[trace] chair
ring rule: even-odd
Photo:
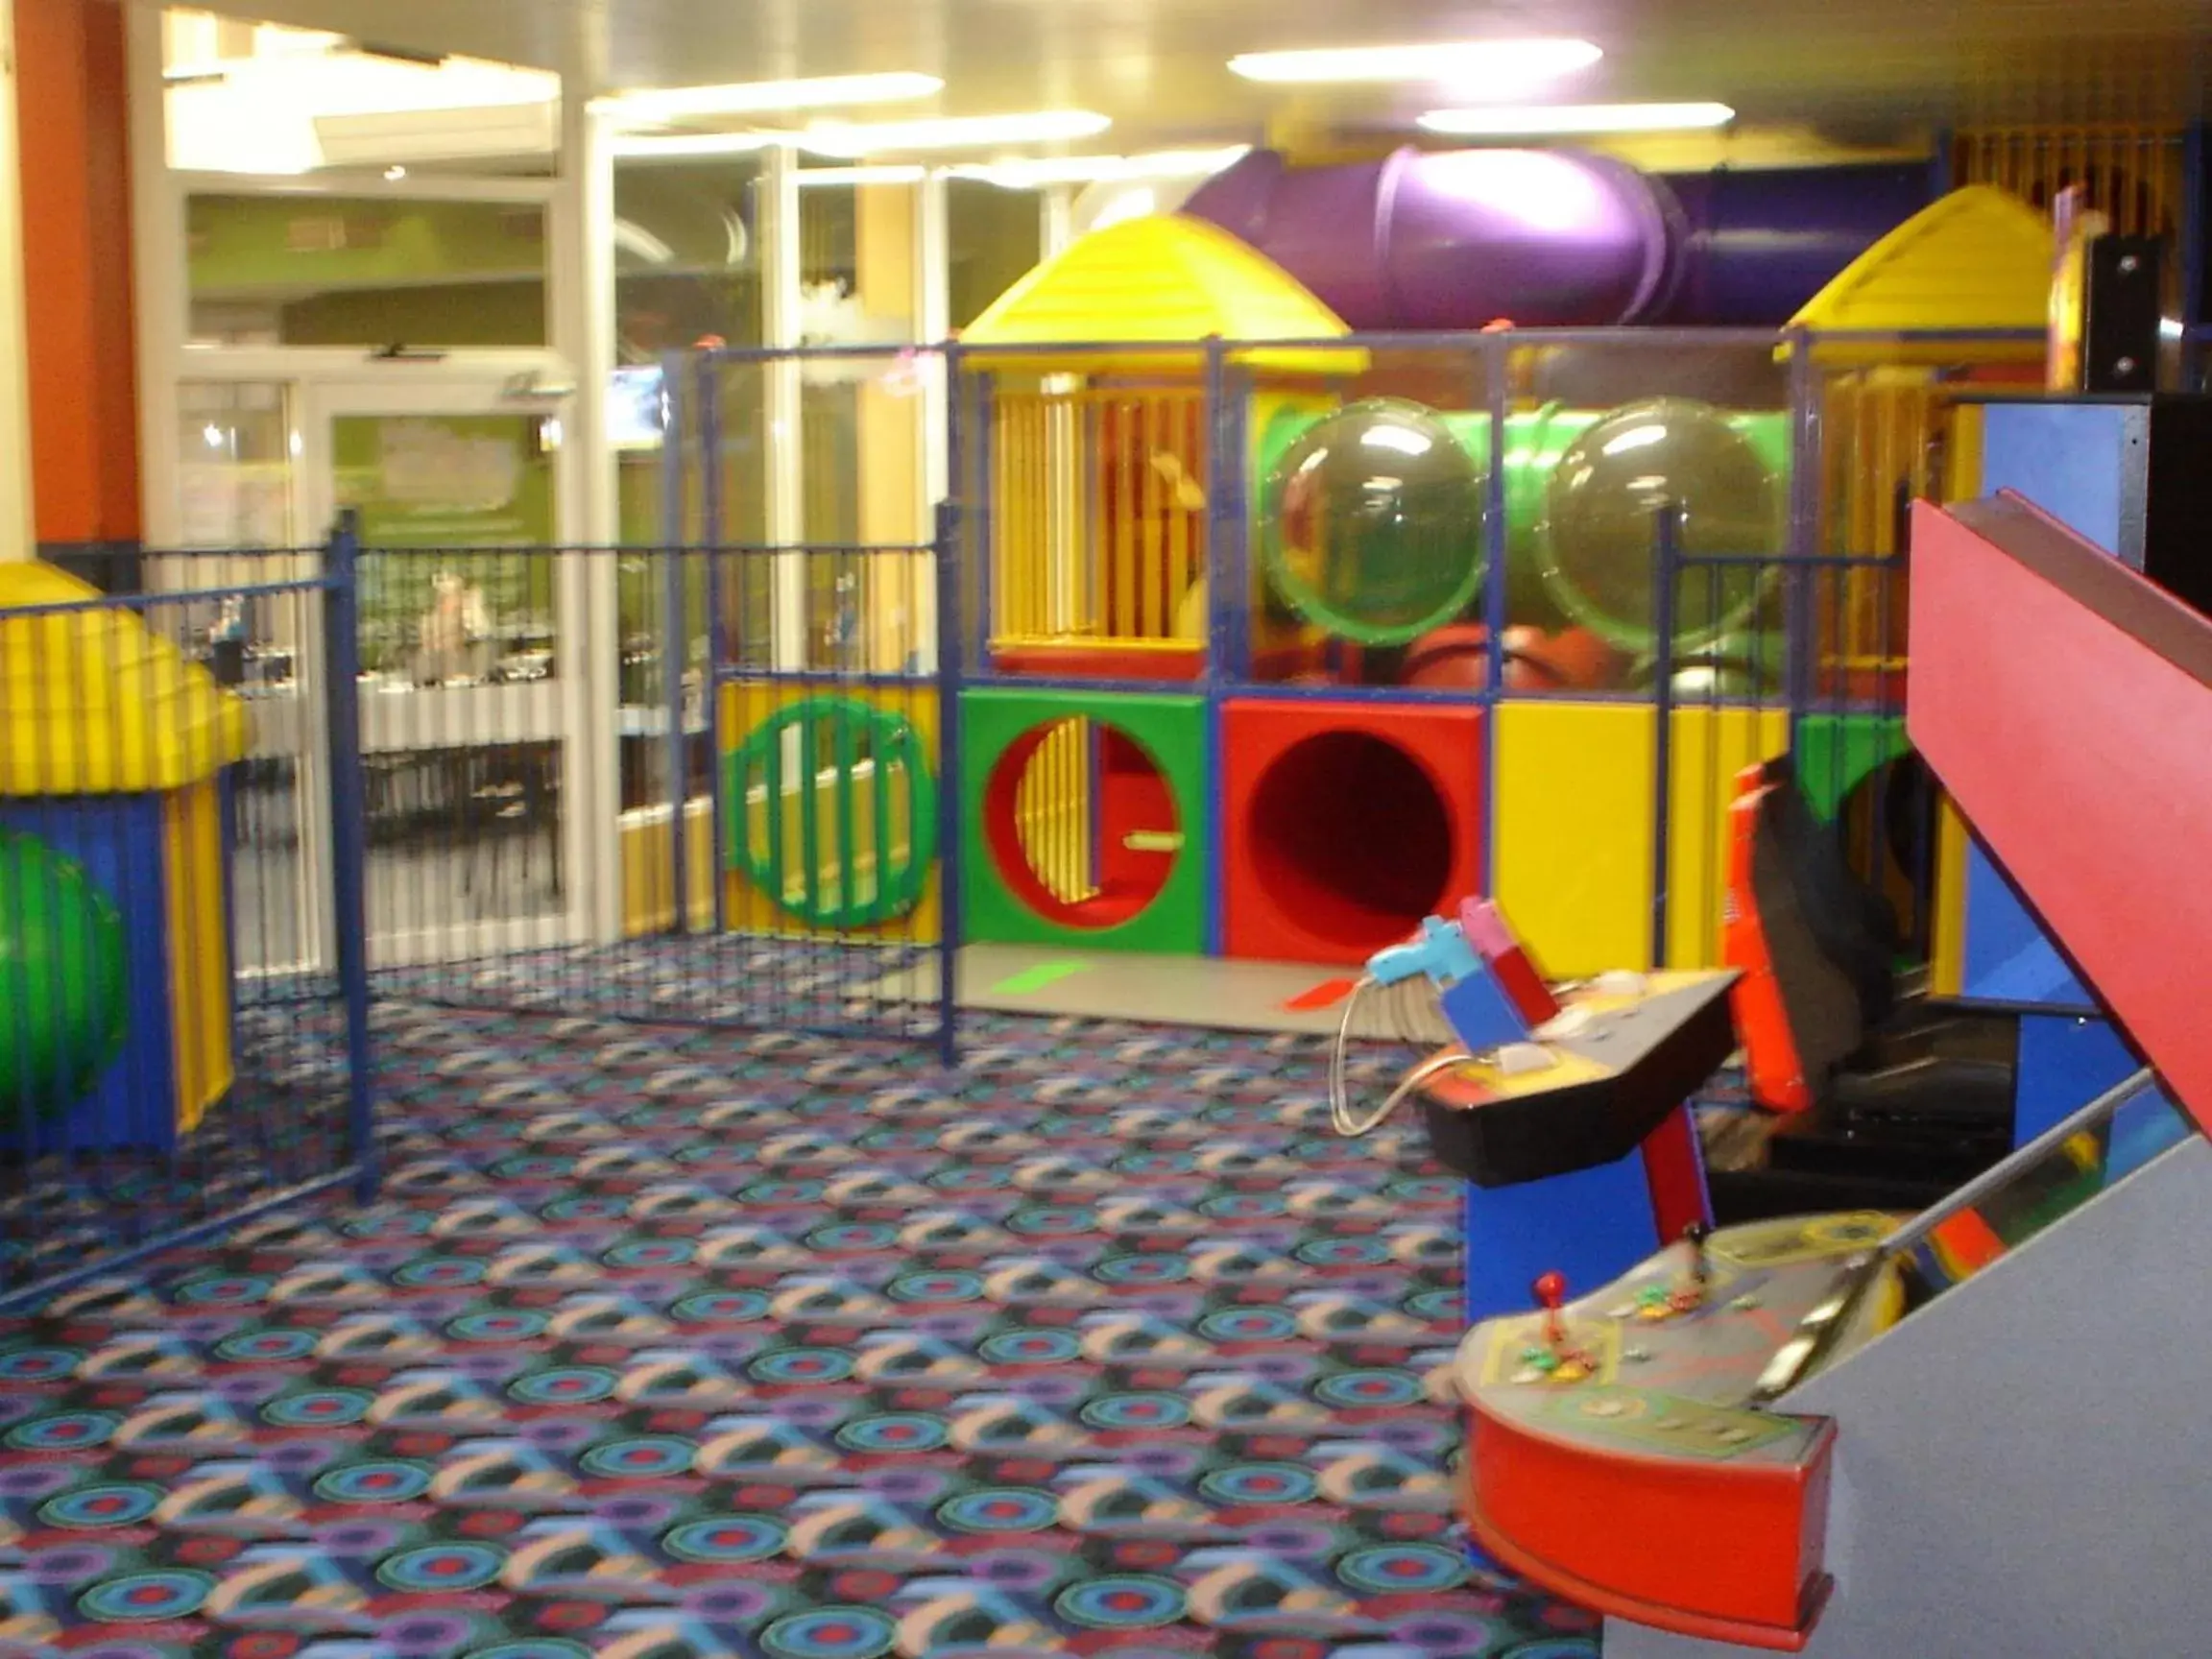
[[[1734,1009],[1753,1102],[1776,1117],[1760,1169],[1715,1173],[1764,1175],[1764,1196],[1746,1190],[1743,1201],[1802,1210],[1824,1182],[1835,1186],[1830,1206],[1918,1206],[2004,1156],[2011,1143],[2017,1022],[2008,1016],[1960,1012],[1915,993],[1898,972],[1899,933],[1889,905],[1851,870],[1839,830],[1815,816],[1785,757],[1744,771],[1733,813],[1723,958],[1740,973]]]

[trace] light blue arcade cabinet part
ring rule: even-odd
[[[1480,1054],[1527,1038],[1529,1026],[1503,986],[1492,976],[1459,923],[1433,916],[1425,919],[1418,938],[1379,951],[1367,962],[1367,975],[1380,986],[1403,983],[1424,974],[1438,988],[1440,1008],[1461,1046],[1471,1054]]]
[[[1366,973],[1379,986],[1390,986],[1425,974],[1440,989],[1481,971],[1481,962],[1458,924],[1432,915],[1424,919],[1418,938],[1377,951],[1367,962]]]

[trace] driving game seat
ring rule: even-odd
[[[1855,1183],[1839,1203],[1900,1204],[1937,1194],[2003,1156],[2010,1145],[2017,1028],[2010,1017],[1951,1011],[1918,994],[1898,974],[1899,935],[1889,903],[1851,871],[1839,831],[1814,814],[1786,757],[1746,770],[1734,806],[1723,952],[1739,974],[1734,1012],[1753,1102],[1780,1119],[1765,1139],[1766,1172]],[[1808,1190],[1794,1180],[1787,1184],[1800,1200]]]

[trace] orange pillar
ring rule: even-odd
[[[36,536],[42,550],[63,553],[135,542],[141,535],[124,8],[119,0],[13,0],[17,132]]]

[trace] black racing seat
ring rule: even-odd
[[[1754,1169],[1716,1170],[1715,1204],[1735,1174],[1767,1176],[1766,1187],[1789,1187],[1789,1205],[1801,1209],[1815,1186],[1834,1184],[1827,1207],[1912,1205],[1935,1198],[2004,1155],[2010,1147],[2018,1024],[2011,1017],[1949,1008],[1920,994],[1912,979],[1899,974],[1900,934],[1890,904],[1850,867],[1840,830],[1815,815],[1785,757],[1747,771],[1736,808],[1730,884],[1729,962],[1743,973],[1736,1005],[1754,1102],[1775,1116]],[[1763,1214],[1768,1202],[1747,1190],[1738,1196]]]

